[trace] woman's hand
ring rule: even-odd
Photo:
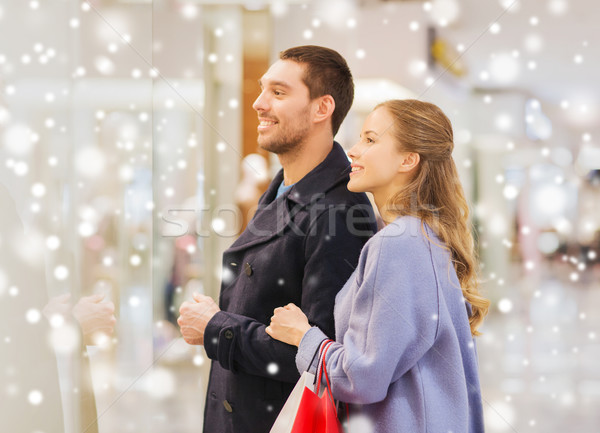
[[[271,319],[271,323],[266,329],[267,334],[273,338],[291,345],[298,346],[304,335],[311,327],[305,314],[294,304],[291,303],[284,307],[279,307],[274,310],[274,314]]]

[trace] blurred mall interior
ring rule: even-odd
[[[336,139],[348,150],[357,140],[363,119],[379,101],[396,98],[417,98],[439,104],[454,123],[455,157],[471,207],[481,265],[482,291],[493,303],[477,343],[487,432],[600,432],[600,208],[600,57],[600,6],[589,0],[0,0],[0,184],[8,191],[1,208],[14,210],[17,219],[4,218],[0,246],[8,252],[12,224],[22,224],[29,240],[14,242],[12,257],[0,264],[0,299],[2,360],[0,406],[19,400],[34,410],[57,413],[48,402],[61,403],[64,432],[200,432],[209,362],[203,348],[186,345],[176,324],[179,305],[195,291],[218,297],[222,254],[246,223],[249,211],[278,167],[278,160],[256,148],[257,117],[250,105],[260,92],[257,81],[283,48],[311,43],[335,48],[347,59],[355,78],[357,98]],[[42,326],[45,303],[70,292],[72,301],[97,293],[116,306],[113,339],[86,348],[76,334],[54,335],[60,392],[36,390],[27,378],[42,364],[42,341],[22,346],[16,361],[3,356],[14,350],[14,333],[26,335]],[[5,277],[11,262],[27,265],[20,288]],[[10,431],[29,432],[26,411],[9,420]]]

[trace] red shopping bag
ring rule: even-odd
[[[316,392],[312,392],[308,387],[304,389],[303,396],[295,418],[291,433],[342,433],[343,431],[338,416],[335,402],[333,398],[325,361],[326,353],[333,341],[328,341],[325,346],[322,355],[322,362],[317,377],[317,385]],[[326,384],[326,388],[320,397],[319,397],[322,374],[325,374]]]
[[[323,362],[318,370],[316,391],[312,385],[313,374],[304,372],[288,399],[269,433],[342,433],[343,430],[339,421],[335,404],[330,389],[330,385],[325,363],[325,355],[332,341],[326,343],[321,352]],[[320,396],[320,386],[323,372],[324,372],[327,385]]]

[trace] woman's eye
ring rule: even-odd
[[[370,144],[374,143],[374,140],[371,138],[366,138],[366,142]]]

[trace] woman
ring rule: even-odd
[[[348,153],[353,162],[348,190],[371,192],[386,226],[367,242],[361,253],[357,269],[336,297],[334,314],[337,340],[328,350],[326,360],[334,399],[358,405],[350,407],[350,416],[359,414],[368,419],[373,432],[433,432],[476,433],[484,430],[474,337],[490,303],[479,294],[472,237],[468,220],[468,208],[452,156],[453,140],[451,122],[436,105],[415,100],[392,100],[378,105],[365,121],[359,142]],[[273,338],[299,347],[296,362],[299,371],[316,371],[316,362],[308,365],[326,336],[319,328],[311,327],[302,311],[294,304],[276,309],[267,332]]]

